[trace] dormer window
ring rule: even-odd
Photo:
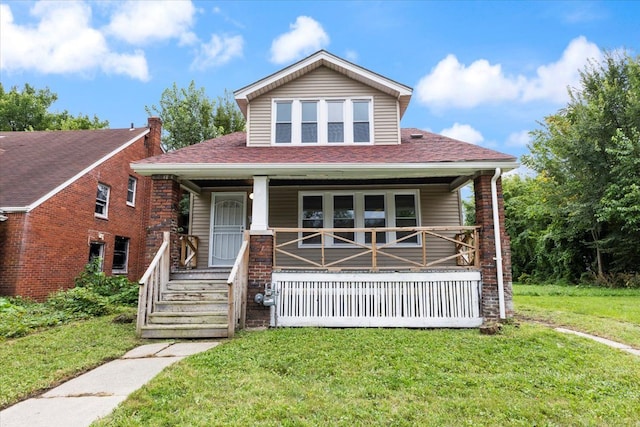
[[[273,101],[273,124],[272,141],[273,145],[289,144],[296,145],[319,144],[364,144],[373,143],[372,99],[366,98],[348,99],[289,99],[283,100],[277,99]]]

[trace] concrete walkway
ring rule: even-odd
[[[640,350],[632,347],[628,345],[589,334],[568,329],[557,327],[556,326],[555,330],[562,333],[572,334],[597,341],[610,347],[619,349],[635,355],[640,356]]]
[[[88,426],[94,421],[111,413],[116,406],[127,398],[129,394],[141,387],[168,366],[190,355],[205,351],[219,344],[219,342],[188,342],[184,343],[158,343],[141,346],[130,351],[120,359],[112,361],[73,379],[37,397],[20,402],[0,412],[0,427],[73,427]]]

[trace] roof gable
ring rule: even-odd
[[[28,210],[32,209],[95,167],[147,134],[150,130],[146,128],[63,131],[10,132],[0,132],[0,208],[20,208],[16,210]]]
[[[400,117],[404,114],[412,94],[412,88],[397,82],[338,57],[324,50],[320,50],[308,57],[256,82],[235,91],[234,96],[240,108],[246,117],[248,103],[257,97],[289,82],[322,66],[326,67],[357,81],[372,87],[399,100],[400,108]]]

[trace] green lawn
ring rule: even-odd
[[[135,325],[131,323],[127,324],[114,324],[112,320],[114,316],[107,316],[74,322],[31,334],[21,338],[0,341],[0,409],[40,391],[47,389],[61,382],[102,363],[120,356],[141,342],[135,337]]]
[[[564,326],[607,338],[640,348],[640,289],[616,289],[569,286],[514,285],[514,301],[515,309],[518,315],[539,320],[560,326]]]
[[[243,425],[281,426],[428,425],[440,426],[493,425],[636,425],[640,417],[640,361],[637,357],[582,338],[560,334],[547,327],[524,323],[520,327],[506,326],[500,335],[486,336],[474,330],[342,329],[281,329],[241,333],[236,339],[170,367],[131,397],[99,426],[182,426]]]

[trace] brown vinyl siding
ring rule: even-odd
[[[248,130],[251,139],[246,143],[250,146],[271,146],[271,128],[272,120],[271,111],[273,99],[322,98],[336,98],[373,97],[374,143],[382,145],[399,144],[400,138],[398,116],[398,104],[396,99],[377,90],[324,67],[319,68],[304,75],[255,99],[250,102]]]

